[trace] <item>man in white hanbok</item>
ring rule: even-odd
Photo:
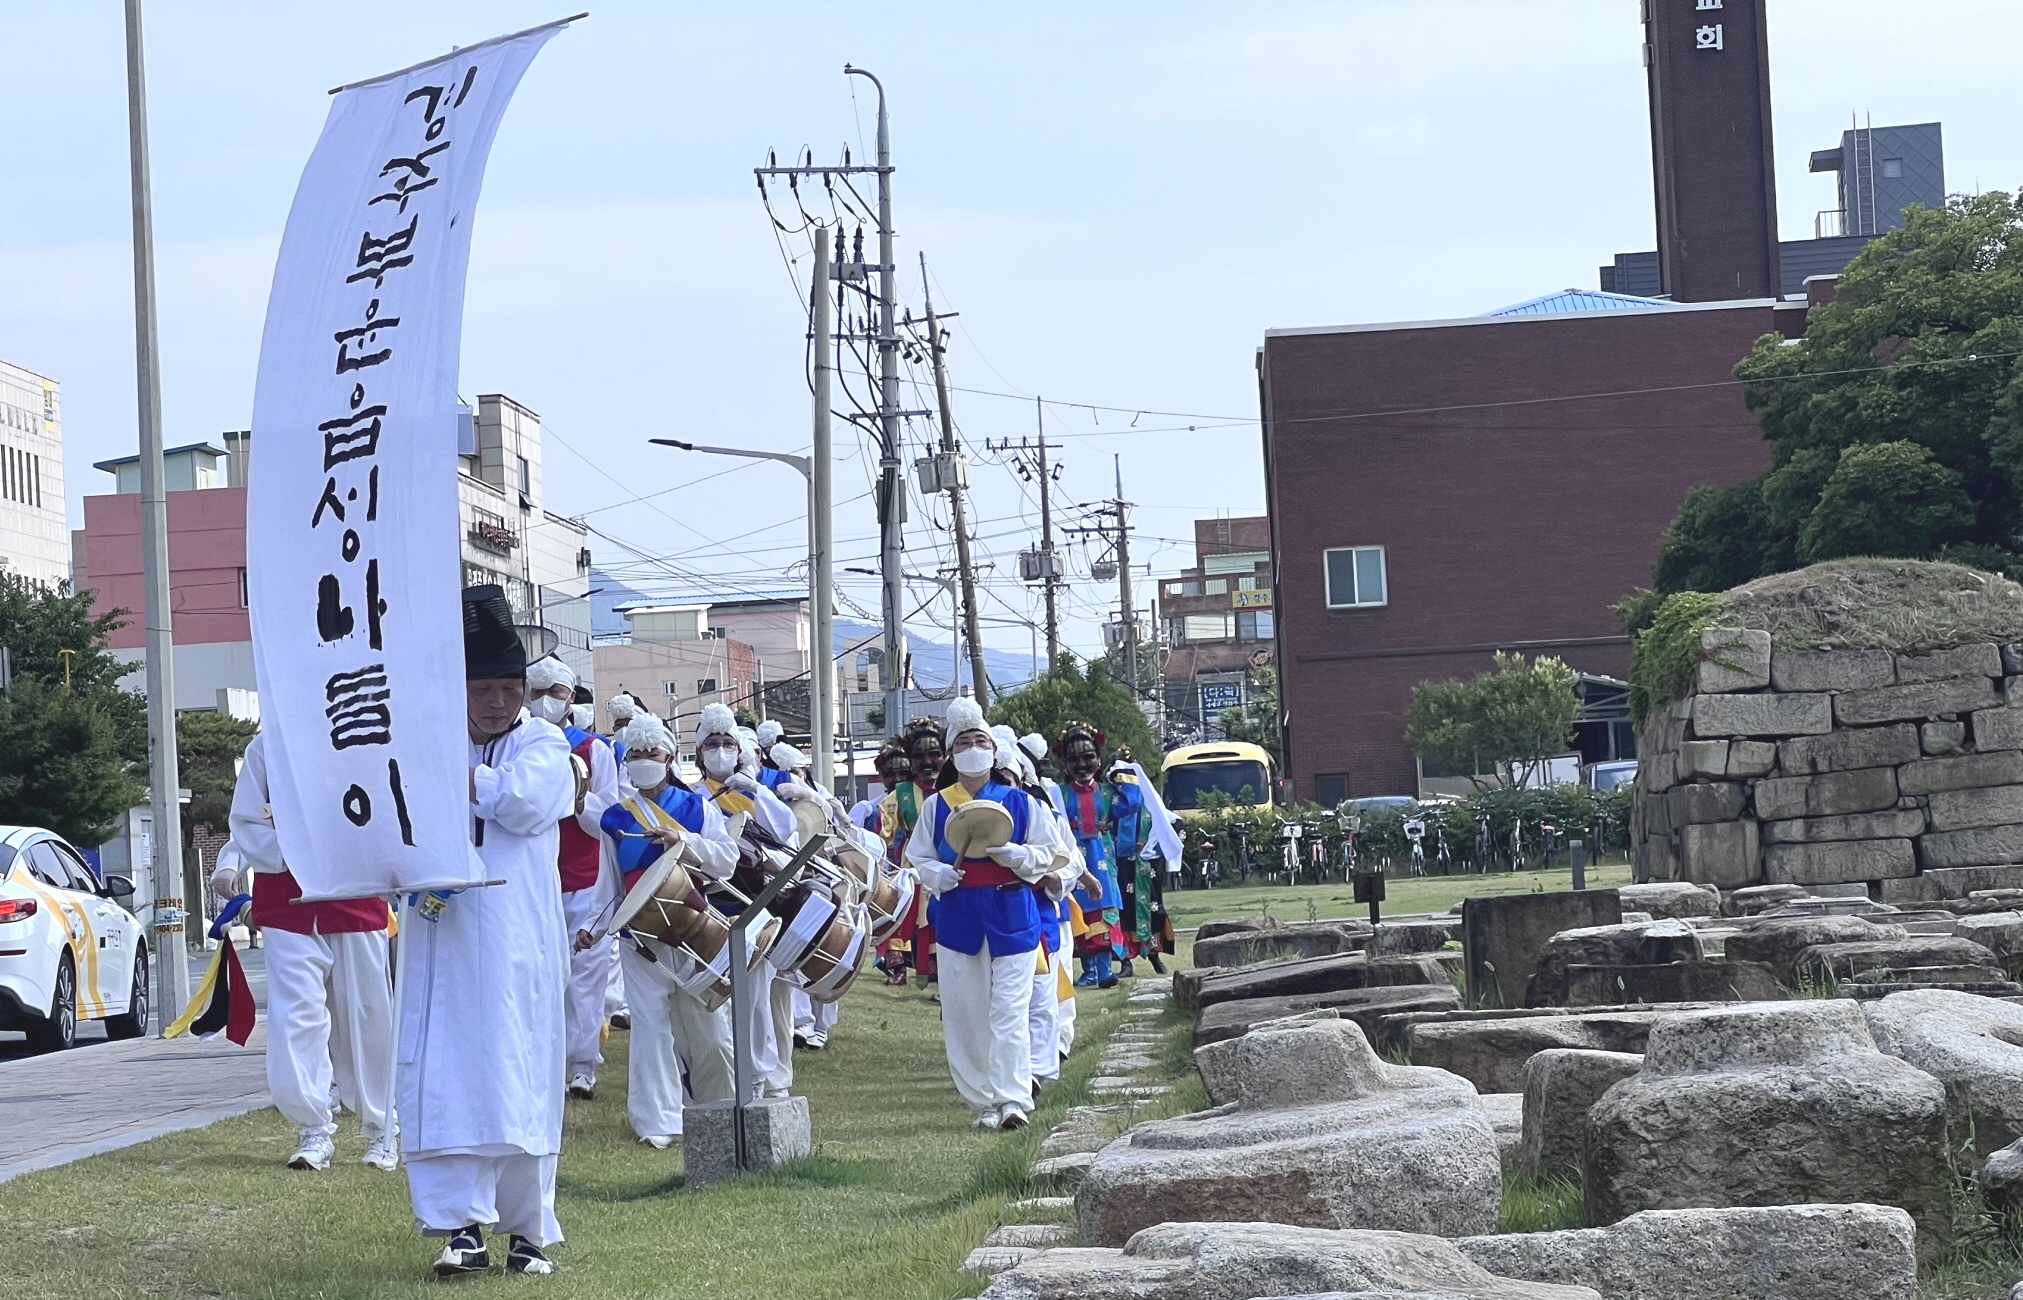
[[[565,1060],[564,999],[569,969],[557,858],[557,822],[574,812],[575,788],[567,742],[559,729],[528,714],[524,707],[526,657],[502,589],[491,585],[464,590],[472,839],[492,883],[444,896],[431,894],[403,911],[401,943],[401,1024],[397,1100],[414,1214],[425,1234],[450,1238],[434,1266],[439,1277],[484,1270],[491,1264],[483,1233],[487,1226],[510,1235],[508,1270],[536,1274],[555,1271],[543,1248],[563,1239],[554,1212],[555,1177],[561,1142]]]

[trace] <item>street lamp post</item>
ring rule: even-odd
[[[699,453],[778,461],[794,468],[808,480],[809,548],[811,622],[810,687],[810,730],[814,752],[812,757],[815,779],[825,788],[834,788],[833,734],[834,722],[832,655],[832,626],[833,622],[830,525],[830,504],[825,493],[817,492],[817,462],[811,457],[779,452],[701,445],[669,438],[653,438],[651,443]]]

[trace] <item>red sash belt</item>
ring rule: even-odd
[[[1011,870],[992,859],[973,859],[965,858],[958,861],[957,868],[963,872],[960,888],[980,888],[1025,883]]]

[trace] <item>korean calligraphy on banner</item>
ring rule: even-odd
[[[514,34],[335,92],[326,124],[301,178],[284,232],[263,332],[252,417],[261,462],[248,487],[248,589],[274,819],[284,856],[309,901],[456,887],[484,879],[470,842],[458,522],[456,384],[472,220],[485,165],[501,117],[527,66],[566,21]]]

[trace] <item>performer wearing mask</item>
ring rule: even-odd
[[[981,709],[973,699],[958,697],[948,707],[947,724],[954,777],[923,803],[918,831],[907,840],[906,861],[933,896],[945,1044],[954,1083],[981,1128],[1024,1128],[1032,1105],[1029,1018],[1034,969],[1040,944],[1040,919],[1031,887],[1053,870],[1053,843],[1046,818],[998,767],[1000,759]],[[977,798],[1002,804],[1012,819],[1011,840],[980,859],[960,858],[945,836],[950,811]]]
[[[1092,881],[1076,890],[1076,902],[1083,915],[1084,930],[1077,938],[1076,951],[1083,959],[1083,974],[1076,982],[1079,987],[1113,988],[1117,982],[1111,960],[1123,938],[1120,927],[1121,901],[1115,875],[1121,855],[1119,839],[1128,839],[1136,853],[1138,804],[1120,800],[1115,787],[1099,780],[1103,733],[1086,723],[1074,723],[1063,731],[1055,747],[1070,780],[1057,789],[1061,810],[1082,853],[1083,863]]]
[[[912,774],[911,780],[899,782],[880,804],[880,831],[892,862],[905,862],[905,848],[916,825],[923,802],[934,793],[944,765],[944,736],[941,724],[932,718],[919,718],[908,724],[901,739]],[[936,979],[933,926],[929,911],[930,894],[924,889],[919,891],[914,914],[899,934],[910,942],[910,958],[923,983],[932,984]]]
[[[1054,987],[1048,995],[1054,1006],[1057,1058],[1063,1062],[1070,1055],[1075,1038],[1076,1015],[1075,984],[1070,968],[1080,912],[1072,889],[1098,883],[1087,874],[1074,835],[1063,815],[1057,785],[1044,769],[1049,748],[1044,736],[1032,732],[1018,741],[1054,820],[1056,834],[1068,852],[1070,861],[1062,872],[1070,882],[1070,891],[1058,900],[1056,937],[1049,947]],[[1035,998],[1042,996],[1036,988]]]
[[[599,913],[616,900],[616,890],[602,875],[601,839],[596,832],[603,812],[619,798],[617,766],[612,746],[569,720],[576,684],[573,670],[551,654],[527,666],[527,710],[534,717],[562,728],[574,760],[577,793],[575,809],[559,823],[559,869],[567,934],[572,946],[566,1012],[568,1094],[577,1100],[594,1100],[608,990],[618,957],[614,935],[588,942]]]
[[[502,588],[466,587],[463,600],[473,844],[493,883],[406,908],[401,959],[401,1052],[397,1092],[414,1214],[425,1233],[449,1238],[434,1265],[439,1277],[488,1269],[485,1227],[509,1234],[508,1270],[539,1275],[555,1271],[543,1248],[563,1239],[554,1211],[555,1175],[561,1141],[566,1054],[564,1001],[569,965],[558,873],[558,824],[576,806],[568,743],[559,730],[525,710],[526,656]]]
[[[670,976],[688,977],[696,969],[693,960],[657,941],[634,934],[622,942],[620,958],[627,980],[627,1000],[637,1016],[628,1056],[628,1117],[638,1138],[657,1149],[667,1149],[683,1133],[684,1075],[690,1095],[699,1102],[732,1100],[734,1093],[730,1007],[707,1010],[700,996],[680,986]],[[626,777],[632,789],[602,813],[601,832],[626,891],[666,852],[687,846],[699,861],[702,875],[719,881],[732,875],[739,856],[719,809],[687,787],[674,773],[675,742],[663,723],[651,714],[636,715],[622,735],[627,750]]]
[[[895,860],[890,829],[897,821],[895,793],[901,786],[911,782],[911,767],[902,739],[893,736],[885,742],[874,761],[880,784],[887,793],[875,802],[868,798],[853,811],[853,818],[868,805],[870,810],[862,825],[882,840],[884,857]],[[889,938],[877,948],[876,967],[885,974],[887,986],[904,986],[907,982],[907,971],[915,929],[917,909],[909,909]]]
[[[297,1170],[326,1170],[334,1154],[333,1090],[343,1105],[359,1115],[368,1148],[362,1162],[388,1172],[398,1167],[397,1142],[392,1105],[394,1026],[388,978],[387,905],[379,898],[296,904],[302,890],[282,858],[272,816],[262,734],[247,745],[228,817],[232,838],[220,855],[210,884],[222,897],[251,892],[251,921],[263,931],[267,981],[267,1077],[275,1107],[299,1130],[299,1147],[286,1163]]]
[[[1033,810],[1045,820],[1053,848],[1052,870],[1031,886],[1040,922],[1041,945],[1036,955],[1028,1022],[1032,1090],[1036,1101],[1042,1085],[1057,1080],[1061,1063],[1059,1001],[1057,984],[1061,909],[1079,871],[1068,871],[1074,856],[1072,837],[1067,835],[1030,760],[1010,727],[1000,725],[990,728],[1003,766],[1016,776],[1018,786],[1031,798]]]

